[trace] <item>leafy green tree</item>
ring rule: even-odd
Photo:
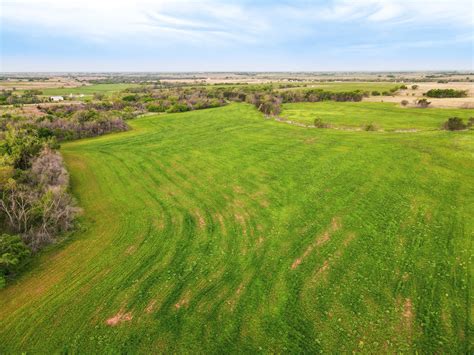
[[[5,141],[2,148],[3,155],[6,155],[5,159],[9,160],[15,168],[25,170],[29,168],[31,163],[31,159],[38,154],[44,145],[45,141],[40,138],[35,130],[27,129],[15,129],[11,125],[5,135]]]
[[[19,271],[24,265],[28,259],[31,253],[27,246],[23,242],[19,236],[14,235],[2,234],[0,237],[0,288],[4,288],[6,281],[6,277]]]

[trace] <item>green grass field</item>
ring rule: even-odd
[[[339,92],[353,91],[357,90],[364,91],[380,91],[378,92],[388,91],[393,88],[401,86],[400,84],[391,82],[329,82],[312,82],[307,84],[304,88],[318,88],[330,91]],[[300,87],[295,88],[287,88],[281,90],[286,90],[299,89]]]
[[[391,353],[400,352],[439,353],[467,353],[472,350],[472,316],[469,259],[472,253],[474,194],[474,133],[437,131],[402,134],[307,129],[264,119],[251,105],[233,104],[225,107],[177,114],[148,116],[131,121],[132,131],[64,144],[62,150],[72,176],[72,189],[84,211],[81,230],[64,243],[44,252],[27,273],[0,293],[0,353],[107,353],[194,352],[204,353],[269,352]]]
[[[92,95],[95,93],[110,94],[124,90],[128,88],[139,86],[136,84],[119,83],[117,84],[98,84],[83,86],[72,88],[49,88],[41,89],[44,95],[50,96],[51,95],[67,95],[72,94],[77,95],[81,94],[88,95]]]
[[[411,129],[422,130],[427,130],[440,129],[445,121],[451,117],[458,117],[463,118],[467,123],[467,119],[474,116],[474,110],[462,109],[422,108],[405,108],[397,104],[391,103],[355,102],[339,102],[325,101],[327,102],[309,103],[298,103],[284,104],[280,117],[290,120],[303,123],[310,124],[314,123],[315,118],[320,118],[323,122],[331,125],[335,127],[360,128],[370,123],[375,124],[378,129],[389,130],[407,130]]]

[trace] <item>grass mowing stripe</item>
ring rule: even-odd
[[[469,348],[469,261],[473,226],[469,213],[473,206],[473,132],[425,132],[404,134],[310,130],[266,120],[250,105],[233,104],[220,108],[177,114],[150,116],[131,121],[132,131],[69,143],[61,148],[71,172],[73,191],[84,209],[83,226],[66,244],[54,246],[40,257],[36,267],[0,293],[0,352],[259,352],[363,351],[368,352],[462,352]],[[106,322],[115,316],[120,322],[113,327]]]

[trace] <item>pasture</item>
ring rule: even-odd
[[[396,88],[400,86],[399,84],[391,82],[309,82],[301,85],[307,88],[317,88],[325,90],[337,92],[356,91],[356,90],[363,91],[369,91],[367,92],[377,91],[381,92],[386,91],[390,91],[390,89]],[[292,90],[290,88],[283,90]]]
[[[404,134],[307,129],[265,119],[253,106],[233,103],[225,107],[176,114],[150,115],[131,121],[132,131],[63,144],[62,150],[72,177],[72,190],[84,211],[80,229],[64,244],[51,247],[16,282],[0,292],[0,353],[99,353],[198,352],[202,353],[269,352],[373,352],[467,353],[472,350],[469,258],[472,253],[474,194],[473,132],[430,131]],[[442,120],[430,110],[416,110],[412,116],[396,115],[394,111],[412,112],[389,105],[327,103],[338,113],[333,119],[342,125],[360,124],[353,111],[385,128],[436,128]],[[314,115],[323,115],[316,104],[285,105],[284,115],[311,121]]]
[[[53,95],[68,95],[70,94],[77,95],[81,94],[86,95],[92,95],[95,93],[110,94],[124,90],[128,88],[138,86],[138,84],[118,83],[113,84],[99,84],[87,85],[69,88],[70,87],[62,88],[49,88],[41,89],[44,95],[50,96]]]
[[[334,127],[345,128],[360,128],[371,123],[376,125],[378,129],[389,130],[433,130],[440,129],[445,121],[450,117],[459,117],[467,121],[470,117],[474,117],[474,110],[461,109],[419,108],[409,107],[405,108],[393,103],[353,102],[339,102],[325,101],[327,102],[309,103],[294,103],[284,104],[281,114],[279,116],[285,119],[308,124],[313,124],[315,119],[319,118],[325,123],[329,124]]]

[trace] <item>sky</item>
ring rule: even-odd
[[[202,1],[164,0],[0,0],[0,72],[44,71],[48,72],[85,71],[330,71],[474,70],[474,45],[473,0],[318,0],[312,1],[206,0]]]

